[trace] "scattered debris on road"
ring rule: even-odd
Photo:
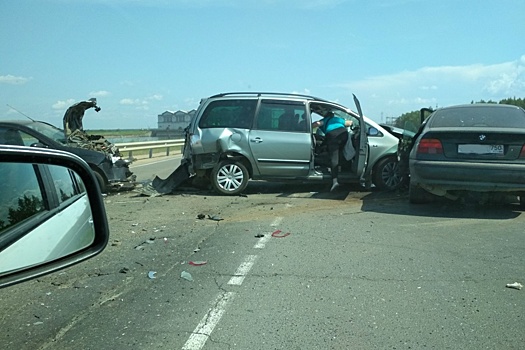
[[[191,274],[186,271],[182,271],[181,274],[181,278],[182,278],[188,281],[193,282],[193,278]]]
[[[208,218],[211,220],[217,221],[221,221],[224,220],[224,219],[220,217],[215,215],[213,216],[208,215]]]
[[[281,230],[277,230],[272,233],[272,237],[279,238],[283,238],[288,236],[291,234],[288,232],[283,234]]]
[[[524,287],[523,286],[522,284],[518,282],[513,282],[515,283],[507,284],[506,287],[508,288],[520,290]]]

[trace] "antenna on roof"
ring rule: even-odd
[[[8,104],[7,105],[7,106],[19,113],[26,117],[32,121],[34,122],[35,120],[30,117],[17,109],[13,107]]]

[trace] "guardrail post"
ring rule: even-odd
[[[167,147],[166,150],[166,156],[169,156],[170,151],[170,147]]]
[[[132,152],[134,151],[129,151],[128,154],[128,159],[132,159]]]
[[[149,150],[149,158],[152,158],[153,156],[153,150],[151,147]]]

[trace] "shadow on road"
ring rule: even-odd
[[[517,200],[511,197],[499,198],[495,198],[488,202],[481,204],[477,198],[465,198],[457,201],[453,201],[442,197],[436,197],[432,203],[422,204],[410,204],[408,198],[408,190],[399,190],[397,191],[379,191],[366,194],[362,199],[362,211],[385,213],[399,215],[421,216],[434,217],[459,218],[486,219],[494,219],[498,220],[507,219],[513,219],[521,215],[522,211]]]
[[[506,219],[513,219],[521,215],[522,211],[516,198],[495,198],[485,203],[481,203],[475,198],[468,198],[458,201],[454,201],[441,197],[436,197],[434,202],[426,204],[410,204],[408,197],[408,188],[392,191],[381,191],[374,188],[366,190],[358,184],[349,184],[341,185],[335,192],[330,192],[330,183],[271,182],[261,181],[251,181],[242,196],[247,197],[263,194],[274,195],[278,198],[303,198],[325,200],[332,200],[344,202],[361,202],[361,211],[414,216],[458,218],[489,219],[501,220]],[[205,189],[199,189],[192,187],[180,187],[173,194],[202,194],[208,196],[221,196],[209,188]]]

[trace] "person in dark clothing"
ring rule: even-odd
[[[339,167],[339,157],[349,137],[348,131],[346,128],[352,125],[352,121],[341,118],[333,115],[333,112],[329,112],[320,120],[312,123],[312,127],[319,127],[325,135],[325,142],[327,145],[330,159],[332,183],[330,191],[334,191],[339,185],[338,181]]]

